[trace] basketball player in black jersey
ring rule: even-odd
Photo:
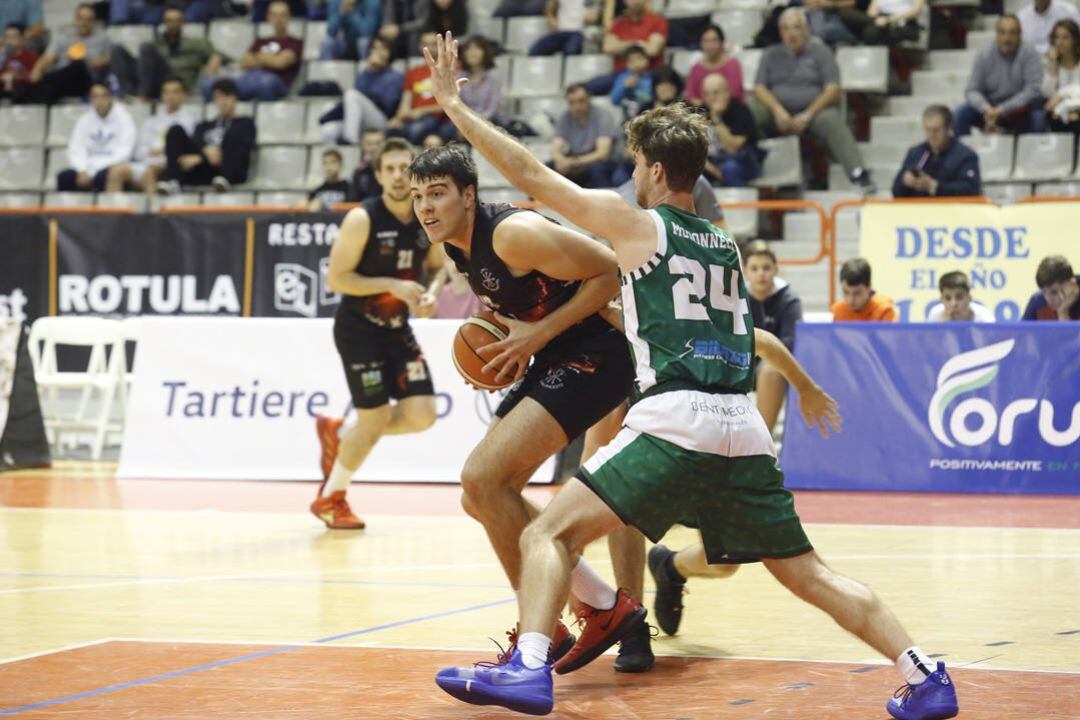
[[[633,379],[632,362],[625,342],[603,315],[619,288],[614,255],[606,246],[532,212],[505,204],[482,204],[477,195],[477,171],[465,145],[455,144],[423,151],[410,166],[411,188],[415,212],[433,244],[441,244],[483,303],[497,313],[510,330],[508,338],[479,352],[501,376],[519,381],[496,410],[496,419],[461,471],[464,510],[481,522],[512,585],[518,587],[521,560],[519,535],[538,510],[520,495],[531,474],[548,458],[625,402]],[[600,639],[589,635],[588,628],[615,627],[625,618],[638,619],[640,605],[610,588],[582,559],[573,570],[572,589],[580,617],[602,621],[586,623],[586,633],[577,643],[561,623],[551,653],[572,664]]]
[[[427,364],[408,323],[409,315],[430,316],[434,309],[434,297],[420,283],[425,267],[438,269],[445,258],[441,250],[429,253],[431,244],[413,213],[407,170],[414,156],[411,146],[400,138],[387,139],[376,159],[376,178],[383,192],[347,214],[331,251],[327,280],[330,289],[343,295],[334,323],[334,341],[341,356],[356,415],[355,423],[342,429],[343,419],[317,417],[317,428],[322,448],[323,482],[310,510],[331,528],[358,529],[365,525],[348,506],[346,491],[353,475],[382,435],[420,432],[433,425],[436,415],[434,391]]]

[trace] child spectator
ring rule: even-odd
[[[39,55],[25,45],[25,29],[19,24],[10,24],[5,28],[3,61],[0,65],[0,100],[6,97],[18,102],[25,97],[30,85],[30,77]]]
[[[626,69],[617,75],[611,96],[611,102],[622,108],[624,119],[628,121],[650,107],[654,100],[653,89],[653,79],[649,72],[649,57],[641,46],[635,45],[626,51]]]
[[[840,275],[843,299],[833,304],[831,308],[835,322],[852,321],[897,322],[898,316],[891,299],[873,290],[871,283],[871,267],[864,258],[854,258],[844,263],[841,268]]]
[[[1026,321],[1031,320],[1080,320],[1080,276],[1074,275],[1071,265],[1064,256],[1055,255],[1044,258],[1037,268],[1036,281],[1039,291],[1032,295],[1021,319]]]
[[[330,210],[336,205],[346,202],[349,196],[350,190],[348,181],[341,178],[343,160],[340,152],[335,149],[326,149],[322,155],[322,165],[324,176],[324,182],[309,194],[308,207],[309,211]]]
[[[972,302],[969,281],[967,275],[959,270],[943,274],[939,280],[940,303],[931,308],[927,318],[927,322],[950,322],[955,321],[988,323],[995,322],[994,314],[987,308],[980,304]]]

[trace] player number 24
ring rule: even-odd
[[[735,335],[746,335],[747,331],[744,315],[749,313],[747,301],[738,294],[739,271],[718,265],[708,265],[708,271],[698,260],[676,255],[670,258],[668,265],[670,273],[681,276],[672,287],[675,318],[679,320],[699,320],[710,321],[705,302],[715,310],[733,313],[733,331]],[[730,281],[725,292],[725,271],[730,272]],[[706,292],[707,278],[709,286]]]

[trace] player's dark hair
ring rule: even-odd
[[[769,243],[764,240],[757,239],[747,242],[742,249],[742,256],[744,261],[754,256],[765,256],[769,258],[775,266],[778,262],[775,254],[771,249]]]
[[[948,289],[955,290],[962,290],[970,294],[970,285],[968,277],[963,271],[952,271],[942,275],[939,280],[939,291],[943,292]]]
[[[709,145],[708,134],[709,126],[705,117],[680,102],[653,109],[634,118],[626,126],[627,147],[632,152],[641,152],[648,166],[659,162],[664,169],[668,189],[679,192],[690,192],[704,169]]]
[[[1052,255],[1043,259],[1038,266],[1036,274],[1036,283],[1039,289],[1043,289],[1054,283],[1066,282],[1075,276],[1071,264],[1063,255]]]
[[[339,162],[339,164],[343,163],[343,158],[341,153],[335,149],[331,148],[326,150],[322,153],[322,158],[333,157]]]
[[[215,93],[219,92],[228,96],[237,97],[238,93],[236,82],[231,78],[223,78],[214,82],[211,88],[211,97]]]
[[[409,168],[409,173],[414,180],[424,181],[440,177],[446,177],[451,179],[461,193],[469,186],[478,187],[478,176],[476,166],[466,145],[458,142],[454,142],[447,145],[428,149],[416,156]]]
[[[854,258],[845,262],[842,266],[840,272],[840,278],[842,282],[850,286],[864,285],[871,286],[871,267],[867,260],[863,258]]]
[[[375,159],[375,168],[381,171],[382,167],[382,160],[384,156],[392,152],[408,152],[411,158],[415,158],[415,149],[408,141],[400,137],[392,137],[387,139],[383,142]]]

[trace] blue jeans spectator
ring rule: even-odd
[[[833,11],[815,10],[806,12],[812,34],[819,38],[824,42],[830,45],[838,43],[859,44],[860,40],[843,21],[839,13]]]
[[[262,69],[249,70],[234,78],[239,99],[244,100],[274,101],[279,100],[288,94],[289,88],[278,74]],[[205,77],[200,81],[200,90],[206,102],[212,102],[212,86],[221,76]]]
[[[559,53],[566,55],[576,55],[581,54],[583,48],[584,36],[582,32],[574,31],[555,31],[536,40],[527,53],[531,56],[547,56]]]
[[[415,146],[419,146],[428,135],[436,134],[445,139],[452,129],[452,123],[446,118],[437,114],[430,114],[415,120],[405,122],[401,128],[386,128],[386,136],[395,136],[404,137]],[[444,125],[451,125],[450,129],[445,128]]]
[[[1043,108],[1045,101],[1040,97],[1028,107],[1019,109],[1000,117],[997,124],[1007,131],[1019,133],[1041,133],[1046,132],[1046,114]],[[965,103],[956,108],[954,120],[955,136],[964,136],[970,134],[972,126],[983,129],[985,121],[982,113],[969,104]]]
[[[358,37],[352,47],[344,36],[340,35],[336,37],[326,37],[321,44],[319,58],[323,60],[347,59],[354,60],[367,57],[368,49],[371,41],[370,37]]]
[[[614,87],[617,78],[622,71],[601,75],[593,78],[583,83],[590,96],[594,97],[610,95]]]
[[[57,187],[59,192],[78,192],[85,191],[77,186],[77,178],[78,172],[73,169],[66,169],[58,173],[57,178]],[[103,192],[105,189],[109,168],[105,168],[94,174],[92,181],[92,190],[98,192]]]
[[[625,172],[616,174],[617,164],[610,160],[598,160],[577,168],[565,176],[585,188],[606,188],[617,187],[616,179],[624,179]],[[548,167],[555,169],[554,162],[548,162]]]
[[[110,24],[142,24],[159,25],[162,21],[166,3],[150,3],[145,0],[111,0],[110,7]],[[205,23],[210,21],[219,15],[222,4],[219,0],[190,0],[184,12],[185,21]]]

